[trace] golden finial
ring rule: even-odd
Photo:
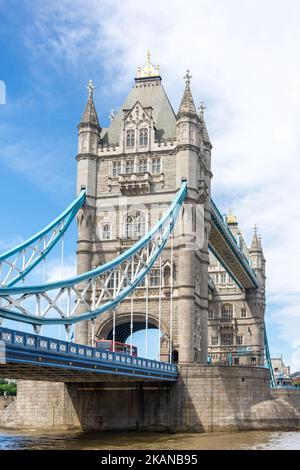
[[[150,63],[151,55],[149,49],[147,52],[147,66],[148,70],[150,70],[151,62]]]
[[[237,224],[237,220],[236,216],[232,214],[231,209],[229,209],[229,213],[226,217],[227,224]]]
[[[137,78],[141,78],[154,77],[159,76],[159,66],[158,64],[155,68],[152,64],[151,61],[151,55],[149,50],[147,51],[146,60],[146,64],[143,68],[139,67],[138,66],[137,73]]]

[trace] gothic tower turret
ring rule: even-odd
[[[176,169],[177,188],[179,188],[182,177],[187,178],[188,188],[188,195],[183,212],[184,216],[184,233],[179,243],[178,256],[178,264],[180,268],[178,272],[178,300],[179,324],[178,328],[179,362],[183,363],[200,362],[207,362],[207,324],[208,294],[207,290],[208,280],[207,270],[208,262],[208,254],[207,241],[209,229],[206,225],[205,216],[205,203],[207,199],[209,184],[205,181],[206,165],[210,166],[210,160],[206,161],[204,150],[201,125],[195,106],[190,86],[190,75],[188,70],[185,79],[185,89],[176,119],[176,138],[177,142]],[[208,212],[206,220],[209,224],[210,217]]]
[[[261,240],[257,233],[257,229],[255,225],[253,237],[249,253],[250,258],[252,267],[259,281],[260,286],[252,292],[248,292],[247,295],[249,305],[254,317],[256,320],[259,327],[257,331],[257,344],[261,346],[261,363],[263,363],[264,348],[264,326],[265,304],[265,260],[262,248]]]
[[[92,267],[92,254],[93,232],[96,208],[95,209],[96,186],[97,164],[98,145],[100,137],[101,130],[93,98],[94,87],[91,79],[88,84],[88,100],[81,120],[78,126],[78,151],[77,160],[78,164],[77,181],[77,192],[86,187],[87,197],[86,202],[84,206],[80,211],[78,215],[78,235],[77,258],[77,273],[80,274],[89,271]],[[87,344],[88,340],[88,321],[78,323],[76,330],[76,341],[82,344]],[[87,308],[83,305],[78,308],[79,313]]]

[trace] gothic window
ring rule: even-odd
[[[233,278],[232,280],[231,276],[228,276],[228,284],[233,284]]]
[[[160,158],[153,158],[152,161],[152,173],[157,174],[161,173],[161,162]]]
[[[211,346],[217,346],[219,343],[218,336],[211,336]]]
[[[241,308],[241,318],[247,318],[247,309],[245,308]]]
[[[170,286],[171,282],[171,270],[169,265],[167,265],[166,267],[165,265],[164,272],[164,285],[165,287]]]
[[[226,273],[221,273],[220,276],[220,283],[222,284],[226,284]]]
[[[121,162],[119,161],[115,161],[114,163],[113,161],[112,168],[112,176],[114,177],[118,176],[121,172]]]
[[[127,130],[126,135],[126,146],[129,147],[134,147],[135,139],[135,131],[133,130]]]
[[[127,238],[141,238],[146,232],[146,218],[144,214],[140,212],[135,212],[137,213],[130,214],[127,216],[126,225],[126,234]]]
[[[138,172],[141,173],[146,173],[147,171],[147,159],[142,159],[138,161]]]
[[[148,129],[142,128],[144,129],[140,129],[139,138],[139,142],[140,146],[147,146],[148,144]]]
[[[237,335],[236,338],[236,345],[243,345],[244,343],[244,336],[242,335]]]
[[[101,230],[101,239],[106,240],[112,239],[111,238],[111,225],[108,223],[106,223],[102,225]]]
[[[134,161],[132,160],[128,160],[127,162],[126,160],[125,168],[125,172],[126,174],[130,174],[134,173]]]
[[[150,277],[149,282],[150,280],[150,286],[152,287],[159,286],[160,284],[160,270],[158,269],[152,269],[150,272]]]
[[[228,346],[233,345],[233,333],[231,332],[225,332],[221,333],[221,345],[224,346]]]
[[[224,304],[222,308],[222,318],[225,319],[229,319],[233,318],[233,306],[230,304]]]

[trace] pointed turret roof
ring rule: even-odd
[[[93,99],[93,95],[94,87],[92,80],[89,80],[88,87],[87,85],[88,93],[88,100],[81,120],[79,126],[86,126],[88,125],[96,127],[100,129],[100,126],[95,106]]]
[[[257,235],[257,228],[255,225],[254,230],[254,232],[252,241],[250,251],[252,252],[257,251],[261,251],[261,245],[259,241],[259,239]]]
[[[177,120],[180,116],[185,116],[198,117],[195,106],[190,86],[190,78],[192,78],[193,77],[189,74],[189,70],[187,70],[187,72],[184,78],[186,82],[186,84],[184,92],[182,99],[177,116]]]
[[[263,250],[262,245],[262,237],[260,236],[259,235],[258,239],[260,250],[262,254],[262,258],[265,262],[267,260],[265,259]]]
[[[201,101],[199,109],[199,117],[202,134],[202,137],[204,141],[211,145],[211,143],[207,129],[204,117],[204,110],[206,109],[204,105],[203,101]]]

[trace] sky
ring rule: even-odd
[[[87,97],[87,81],[93,79],[95,87],[94,98],[101,126],[107,127],[111,109],[118,111],[131,87],[138,65],[144,66],[147,49],[151,51],[153,64],[159,64],[164,86],[175,111],[179,106],[184,86],[183,76],[188,67],[192,73],[191,86],[196,106],[204,100],[206,123],[213,146],[212,161],[213,178],[212,195],[222,213],[228,212],[229,206],[237,217],[245,239],[251,242],[253,227],[257,223],[267,261],[267,297],[266,320],[272,357],[282,356],[294,371],[300,369],[300,293],[298,267],[300,263],[300,186],[299,182],[300,73],[300,3],[296,0],[213,0],[187,0],[184,4],[178,0],[127,1],[85,0],[0,0],[0,79],[6,86],[6,104],[0,104],[0,185],[1,209],[0,252],[32,234],[58,215],[72,200],[75,195],[77,128]],[[75,265],[76,228],[73,224],[66,246],[67,272],[71,272]]]

